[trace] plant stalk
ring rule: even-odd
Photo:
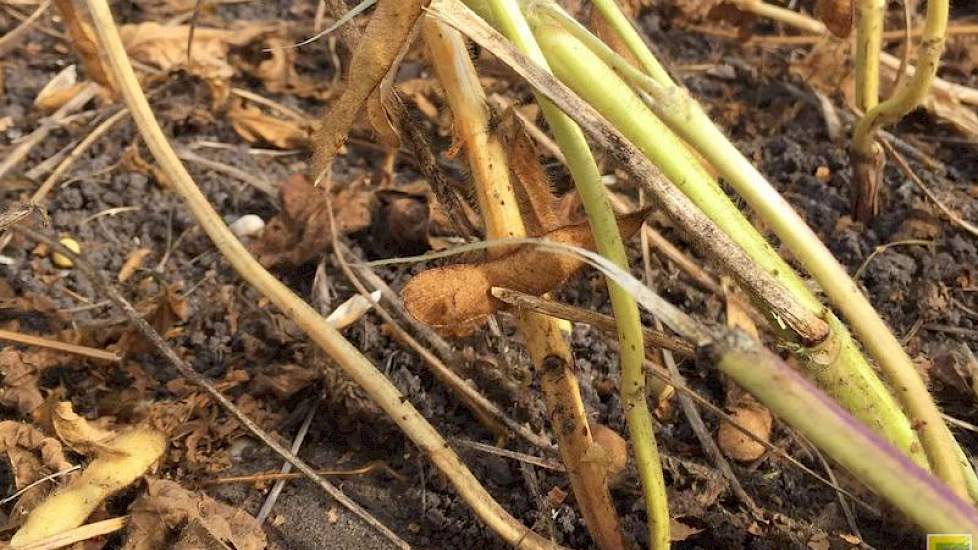
[[[856,0],[856,27],[855,82],[856,105],[866,113],[879,103],[880,54],[882,46],[886,0]]]
[[[910,80],[887,100],[868,109],[866,113],[859,121],[854,131],[853,144],[854,151],[864,154],[871,154],[877,130],[886,125],[896,122],[919,105],[927,95],[936,75],[944,48],[949,14],[949,0],[928,0],[926,20],[914,72]]]
[[[530,312],[521,312],[516,319],[538,373],[561,457],[565,465],[579,506],[594,540],[603,549],[622,548],[624,540],[619,521],[607,484],[607,473],[603,464],[587,460],[589,449],[594,445],[574,368],[574,359],[560,329],[558,319]],[[426,18],[422,23],[422,35],[427,45],[434,70],[446,93],[446,100],[454,115],[455,129],[464,147],[486,226],[487,238],[524,237],[526,232],[511,179],[505,147],[489,129],[489,107],[462,37],[457,31],[434,19]],[[506,248],[497,248],[489,254],[503,253]]]
[[[520,54],[502,37],[456,0],[434,0],[429,8],[429,13],[459,29],[507,65],[574,119],[586,132],[597,143],[635,179],[646,184],[672,216],[682,214],[682,195],[674,197],[675,188],[659,180],[662,174],[623,135],[593,108],[558,81]],[[650,291],[627,273],[622,273],[615,279],[622,287],[631,279],[627,287],[634,298],[678,333],[697,342],[703,342],[703,331],[683,321],[689,317],[666,317],[661,310],[650,305],[645,298]],[[929,480],[905,493],[906,499],[896,506],[905,510],[916,506],[921,491],[928,491],[932,494],[927,497],[930,506],[939,501],[958,500],[930,477],[915,474],[909,478],[919,480],[923,477]],[[585,250],[580,253],[587,257],[609,277],[621,271],[603,259]],[[698,234],[702,227],[685,223],[702,213],[694,209],[689,218],[676,217],[677,223],[691,234]],[[887,474],[880,474],[881,484],[900,485],[893,480],[902,480],[903,475],[891,471]],[[889,460],[880,464],[887,469],[892,465],[906,470],[907,461]],[[955,504],[954,508],[973,516],[975,510]],[[814,411],[808,411],[809,418],[817,423],[821,416]],[[777,413],[778,406],[766,399],[762,400]],[[930,516],[940,522],[941,515],[950,516],[942,511]],[[871,423],[870,428],[879,433],[887,434]],[[849,441],[848,437],[835,434],[841,442]],[[871,460],[866,463],[870,469],[877,463]],[[916,463],[917,454],[910,454]],[[721,232],[717,239],[727,237]],[[968,523],[975,525],[975,520],[971,518]],[[897,447],[906,454],[908,449]],[[922,510],[911,510],[911,515]],[[849,340],[851,348],[856,346]]]
[[[641,88],[651,94],[653,101],[647,103],[680,137],[693,146],[710,162],[767,223],[822,286],[828,296],[847,318],[894,388],[900,401],[914,420],[930,464],[938,475],[957,491],[965,494],[964,474],[953,441],[926,387],[906,353],[875,310],[831,253],[797,213],[712,122],[699,105],[682,88],[662,86],[642,74],[629,74]],[[719,219],[709,212],[724,201],[723,210],[732,210],[728,216],[739,215],[750,236],[727,230],[763,267],[780,271],[791,269],[774,253],[775,264],[762,261],[758,254],[771,248],[755,246],[763,239],[720,191],[714,181],[698,183],[699,192],[706,191],[714,198],[707,202],[690,197],[722,227],[732,227],[725,211]],[[876,376],[853,346],[849,363],[839,375],[856,376],[875,386],[872,393],[881,403],[893,401],[881,383],[869,381]],[[625,132],[627,136],[654,159],[652,132]],[[799,283],[800,279],[792,272],[790,287],[812,307],[823,308],[814,295]],[[590,43],[610,61],[617,57],[615,68],[626,74],[631,66],[609,49]],[[613,123],[632,124],[640,118],[632,109],[627,117],[607,115]],[[902,412],[888,402],[889,416],[894,428],[901,424]],[[600,100],[583,82],[577,87],[582,96],[594,102]],[[844,335],[844,327],[826,311],[826,317],[834,331]],[[682,173],[666,171],[672,181],[682,181],[689,186]],[[582,60],[580,52],[574,48],[574,55],[565,55],[568,60]],[[591,73],[591,79],[602,82],[604,91],[611,88],[607,82]],[[847,407],[860,406],[858,401],[843,401]],[[839,338],[840,345],[849,346],[848,338]],[[567,30],[574,27],[558,18]],[[904,441],[912,445],[912,439],[903,434]],[[574,71],[568,71],[568,81],[574,77]],[[826,379],[823,372],[818,378]]]
[[[539,17],[535,33],[547,52],[549,61],[557,76],[590,103],[664,172],[667,177],[748,254],[761,269],[775,278],[804,306],[829,324],[830,334],[826,341],[812,349],[794,347],[808,370],[813,373],[829,392],[860,418],[908,453],[912,455],[914,437],[908,421],[888,391],[859,353],[844,327],[815,297],[800,278],[739,211],[683,143],[606,64],[573,36],[554,24],[547,24]],[[697,136],[682,135],[687,142],[697,146],[712,163],[715,148],[727,143],[725,138],[708,142],[711,147],[701,148]],[[673,89],[670,94],[678,98],[685,96],[685,91]],[[676,105],[680,100],[675,99],[669,104]],[[686,115],[697,113],[686,110]]]
[[[645,358],[642,328],[637,304],[625,291],[609,280],[608,289],[616,322],[620,347],[621,399],[632,442],[649,518],[650,548],[665,549],[670,546],[668,503],[660,458],[654,435],[654,427],[648,405],[643,366]],[[628,259],[615,217],[596,163],[583,133],[576,123],[544,97],[537,94],[536,98],[562,152],[589,220],[598,252],[624,269],[628,269]],[[522,13],[516,0],[488,0],[496,26],[523,52],[546,70],[547,61]]]

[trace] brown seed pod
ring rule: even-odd
[[[766,450],[766,446],[749,437],[731,424],[724,421],[720,425],[717,436],[719,448],[729,457],[742,462],[749,462],[760,458]],[[739,424],[764,441],[769,440],[773,421],[770,411],[761,407],[743,407],[730,410],[731,415]]]
[[[604,457],[609,478],[614,478],[624,471],[627,466],[628,460],[628,450],[627,443],[623,437],[612,429],[604,425],[596,423],[591,424],[592,437],[595,444],[600,446],[604,452]]]
[[[854,21],[854,5],[853,0],[817,0],[815,7],[815,14],[835,36],[842,38],[846,37],[850,34]]]
[[[553,290],[567,280],[583,266],[583,261],[567,255],[544,251],[537,247],[528,245],[519,247],[507,254],[484,262],[468,264],[458,264],[424,271],[410,280],[401,291],[407,309],[415,318],[447,336],[464,336],[470,334],[503,305],[490,295],[491,287],[503,287],[538,296]],[[563,227],[543,235],[547,240],[594,250],[595,244],[587,222]],[[629,238],[637,232],[649,211],[643,210],[619,218],[619,229],[624,238]]]

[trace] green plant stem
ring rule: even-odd
[[[853,144],[854,150],[861,154],[871,154],[877,130],[884,126],[897,121],[919,105],[927,95],[937,73],[945,42],[949,12],[949,0],[929,0],[927,4],[927,13],[915,70],[911,79],[884,102],[869,108],[866,113],[859,121],[854,131]]]
[[[641,36],[634,27],[629,19],[622,11],[615,0],[592,0],[592,4],[596,7],[609,25],[618,35],[632,54],[639,62],[643,71],[657,82],[664,84],[671,84],[672,80],[668,72],[651,52]]]
[[[650,548],[665,549],[670,545],[668,504],[660,457],[654,435],[654,427],[647,403],[643,365],[645,357],[642,329],[637,304],[625,291],[609,280],[608,289],[617,326],[620,348],[621,376],[621,399],[633,446],[649,517]],[[597,166],[583,132],[569,117],[545,98],[537,95],[536,99],[564,156],[589,220],[599,253],[627,270],[628,260],[615,217]],[[515,0],[488,0],[495,25],[522,51],[546,70],[547,62]]]
[[[879,73],[886,0],[855,0],[857,4],[855,71],[855,81],[856,105],[865,112],[875,107],[879,100]]]
[[[637,71],[584,29],[551,7],[542,7],[559,20],[562,27],[589,41],[588,45],[654,97],[647,103],[681,138],[695,147],[726,179],[774,231],[821,285],[831,300],[847,318],[894,388],[900,401],[917,424],[928,462],[940,478],[962,494],[966,494],[964,476],[955,443],[926,387],[906,353],[875,310],[831,253],[797,213],[726,137],[685,90],[675,86],[663,86]],[[697,183],[695,192],[713,195],[712,201],[686,193],[764,268],[780,271],[791,269],[767,246],[758,246],[763,239],[720,191],[714,181]],[[878,419],[905,444],[913,445],[913,438],[904,433],[905,418],[884,387],[853,345],[848,363],[830,378],[817,374],[820,379],[836,384],[843,379],[834,376],[856,376],[864,381],[886,415]],[[628,137],[659,165],[663,140],[659,132],[626,131],[622,124],[636,124],[637,109],[629,109],[627,117],[614,116],[604,111],[623,101],[605,101],[604,109],[596,103],[598,94],[589,93],[585,82],[579,82],[578,89],[570,82],[576,70],[567,70],[567,82],[619,126]],[[800,279],[791,271],[790,284],[798,296],[815,307],[822,308],[816,297],[800,284]],[[693,186],[682,171],[672,171],[662,168],[676,185]],[[595,66],[592,62],[588,67],[591,82],[601,82],[606,98],[612,86],[595,74]],[[846,329],[826,311],[827,320],[839,337]],[[858,401],[840,401],[850,409],[863,406]],[[580,51],[565,58],[581,64]],[[851,343],[844,337],[837,340],[847,349]],[[731,223],[732,216],[743,220],[738,227]],[[872,427],[876,423],[853,411]],[[659,152],[654,149],[655,137],[659,138]],[[632,94],[629,105],[639,99]],[[659,120],[649,111],[650,119]]]
[[[608,473],[604,464],[589,458],[594,444],[574,367],[574,358],[557,319],[522,310],[517,316],[517,324],[539,377],[544,400],[579,509],[596,544],[603,549],[620,548],[625,542],[607,482]],[[484,92],[461,35],[454,29],[434,19],[424,19],[421,32],[427,46],[432,67],[445,92],[446,101],[453,114],[455,131],[464,148],[488,238],[523,236],[526,232],[512,180],[505,147],[496,132],[490,130],[489,110]],[[490,256],[501,253],[502,249],[489,251]]]
[[[868,471],[865,475],[872,480],[872,487],[911,517],[926,517],[928,521],[916,520],[929,532],[938,532],[951,526],[952,531],[965,532],[978,530],[978,520],[975,509],[950,492],[943,483],[915,466],[857,422],[850,419],[825,430],[820,437],[834,439],[833,453],[848,452],[848,457],[839,461]],[[516,51],[512,45],[457,0],[432,0],[428,13],[459,29],[513,70],[572,117],[602,149],[623,167],[636,181],[645,183],[666,208],[682,200],[671,198],[679,193],[661,178],[661,174],[618,129],[566,86]],[[584,258],[628,291],[645,308],[686,339],[703,344],[714,338],[703,327],[663,300],[633,277],[604,258],[586,250],[574,249],[573,253]],[[797,387],[817,395],[811,404],[798,404],[793,416],[779,411],[793,404],[796,398],[787,395],[787,403],[779,403],[779,381],[766,373],[756,372],[758,382],[771,384],[768,395],[761,400],[777,414],[786,416],[790,423],[806,424],[805,432],[817,429],[823,419],[832,416],[848,418],[831,400],[796,375],[791,379],[803,381]],[[533,244],[546,249],[570,252],[569,248],[534,239]],[[695,235],[702,230],[690,220],[680,223],[681,227]],[[868,443],[881,448],[867,453],[862,452]],[[748,371],[761,367],[748,360]],[[887,457],[880,457],[876,450],[886,450]],[[690,216],[702,215],[693,208]],[[746,386],[746,380],[737,380]],[[958,517],[949,524],[949,518]]]
[[[892,396],[859,352],[843,324],[822,305],[801,279],[739,211],[683,143],[605,63],[576,38],[555,25],[546,23],[542,16],[530,20],[556,75],[596,108],[665,173],[668,178],[757,262],[758,266],[778,279],[798,300],[828,323],[831,333],[825,342],[815,348],[798,349],[798,355],[817,381],[859,418],[922,464],[927,462],[915,447],[915,436],[906,417]],[[709,147],[701,147],[700,136],[682,136],[712,156],[713,149],[729,142],[721,134],[719,139],[714,135]],[[747,199],[760,214],[770,213],[763,201],[752,201],[753,195]],[[766,201],[781,197],[768,185],[761,197]],[[670,94],[685,95],[683,90],[671,89]],[[794,227],[807,228],[799,219]],[[850,287],[855,290],[847,275],[843,277]],[[794,213],[790,206],[784,205],[785,210]],[[809,232],[820,247],[820,241]],[[792,227],[789,222],[781,227]]]
[[[966,533],[978,536],[978,522],[973,508],[926,472],[905,460],[899,452],[877,438],[831,400],[781,362],[779,358],[742,334],[735,333],[722,338],[710,346],[720,369],[770,408],[781,419],[802,433],[821,450],[852,473],[874,491],[896,506],[918,525],[929,532]]]

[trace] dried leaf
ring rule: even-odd
[[[319,174],[328,166],[344,142],[361,107],[382,83],[385,78],[394,68],[422,12],[424,0],[380,0],[352,57],[346,88],[341,96],[333,105],[314,136],[315,150],[313,162],[314,173]]]
[[[681,542],[705,530],[703,529],[690,526],[674,518],[670,518],[670,528],[669,533],[671,542]]]
[[[149,479],[146,494],[139,497],[131,507],[125,550],[153,550],[170,546],[171,541],[177,541],[175,548],[213,548],[207,544],[212,540],[238,550],[262,550],[267,544],[265,535],[257,521],[243,510],[221,503],[206,495],[186,490],[173,481]]]
[[[266,115],[259,108],[244,105],[239,101],[232,101],[228,113],[228,117],[235,131],[244,139],[250,143],[261,142],[270,144],[281,149],[302,149],[308,144],[308,131],[295,120],[287,120]]]
[[[816,45],[808,55],[790,65],[790,72],[805,81],[814,88],[829,96],[839,92],[844,96],[846,104],[851,109],[855,107],[854,82],[850,41],[828,39]]]
[[[855,14],[855,9],[853,0],[817,0],[815,7],[815,14],[835,36],[845,38],[849,36],[854,22]]]
[[[174,290],[165,286],[160,294],[136,305],[136,309],[143,313],[144,318],[160,334],[166,338],[173,325],[186,319],[188,308],[187,301]],[[156,348],[151,342],[147,341],[140,331],[133,327],[127,330],[112,348],[126,356],[145,352]]]
[[[963,105],[954,97],[944,91],[932,87],[930,93],[925,97],[922,106],[935,116],[949,123],[962,135],[973,142],[978,144],[978,115],[973,108]]]
[[[0,426],[0,452],[10,453],[15,449],[39,453],[38,466],[46,468],[51,473],[71,468],[71,463],[66,460],[61,443],[55,439],[47,436],[32,426],[14,421],[1,421]],[[22,467],[27,465],[11,458],[11,463],[17,488],[21,488],[34,481],[39,477]]]
[[[328,215],[328,205],[325,188],[312,186],[302,174],[295,174],[279,187],[282,211],[268,222],[261,238],[252,244],[252,251],[263,265],[270,267],[283,263],[294,266],[302,265],[320,256],[332,240]],[[334,193],[332,199],[337,228],[342,234],[367,228],[370,222],[369,193],[359,189],[348,188]]]
[[[275,365],[269,372],[261,372],[256,375],[251,386],[257,393],[271,393],[281,399],[288,399],[293,395],[321,378],[321,372],[314,368],[291,364]]]
[[[295,66],[298,50],[290,47],[291,41],[279,36],[273,36],[265,39],[264,48],[270,55],[256,66],[244,65],[244,69],[253,76],[261,80],[267,90],[274,93],[289,94],[305,98],[318,99],[325,99],[330,96],[331,91],[327,89],[321,90],[315,82],[304,79],[297,71]]]
[[[120,453],[107,443],[118,435],[116,432],[97,427],[75,413],[70,402],[60,402],[52,405],[50,413],[50,420],[53,430],[65,445],[82,454],[88,455],[97,454],[105,454],[110,455]]]
[[[38,407],[43,404],[43,398],[37,385],[38,375],[38,370],[35,366],[28,363],[26,354],[21,353],[14,349],[8,348],[0,352],[0,371],[3,375],[3,385],[0,389],[0,402],[5,406],[14,408],[23,414],[28,414]]]
[[[717,6],[724,3],[726,0],[676,0],[671,4],[686,18],[695,21],[699,21],[707,17],[710,12]]]
[[[47,436],[32,426],[15,421],[2,421],[0,425],[0,452],[6,452],[13,475],[16,489],[21,489],[47,475],[72,468],[72,464],[66,460],[61,443],[56,439]],[[8,518],[5,528],[16,528],[23,522],[27,512],[35,507],[46,495],[50,490],[50,486],[40,485],[23,493]]]
[[[491,287],[503,287],[538,296],[542,295],[556,288],[568,279],[584,265],[582,261],[566,255],[544,251],[532,246],[522,246],[509,253],[494,259],[480,263],[451,265],[427,270],[411,279],[401,291],[405,306],[414,317],[447,335],[460,336],[470,334],[484,322],[487,317],[498,310],[502,304],[490,296]],[[594,250],[594,240],[587,222],[560,228],[543,235],[548,240]],[[623,238],[628,239],[637,232],[649,210],[641,210],[618,219]]]
[[[230,93],[229,82],[235,71],[227,59],[230,47],[240,47],[250,43],[271,31],[273,27],[262,24],[244,24],[232,29],[217,29],[198,26],[194,31],[190,66],[187,62],[187,46],[190,25],[162,25],[155,22],[121,25],[120,33],[127,52],[132,59],[155,66],[164,71],[187,70],[192,74],[205,80],[211,89],[214,106],[223,105]]]

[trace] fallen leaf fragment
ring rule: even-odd
[[[261,550],[267,546],[265,534],[255,519],[242,510],[219,502],[206,495],[185,489],[175,482],[167,480],[149,479],[147,492],[135,501],[131,507],[127,538],[122,550],[152,550],[167,547],[169,541],[177,541],[172,548],[216,548],[227,547],[239,550]]]
[[[175,290],[165,286],[160,294],[137,304],[136,308],[156,331],[165,338],[173,326],[187,318],[188,306],[186,299]],[[112,347],[123,355],[129,355],[142,353],[156,348],[151,342],[147,341],[140,331],[135,328],[129,328]]]
[[[228,54],[231,47],[239,47],[249,44],[275,28],[271,26],[252,23],[239,25],[231,29],[218,29],[197,26],[194,32],[190,63],[187,58],[187,44],[191,25],[165,25],[155,22],[145,22],[120,26],[120,34],[127,52],[132,59],[154,66],[166,72],[185,70],[207,82],[211,90],[215,106],[223,105],[230,93],[229,82],[236,69],[228,62]]]
[[[705,530],[703,529],[690,526],[674,518],[670,518],[670,542],[681,542]]]
[[[314,187],[302,174],[295,174],[280,186],[279,192],[283,210],[268,222],[260,239],[253,243],[251,249],[261,263],[268,268],[281,264],[299,266],[319,257],[331,242],[331,232],[328,214],[327,190],[323,187]],[[343,234],[364,229],[370,225],[369,193],[359,188],[348,188],[333,192],[332,202],[338,231]]]
[[[447,335],[462,336],[470,334],[503,305],[490,295],[491,287],[503,287],[538,296],[542,295],[558,287],[585,265],[581,260],[567,255],[544,251],[531,245],[526,245],[504,255],[481,263],[459,264],[427,270],[411,279],[401,291],[407,310],[418,320]],[[546,240],[593,250],[595,245],[588,223],[567,225],[543,235]],[[642,210],[619,218],[619,228],[624,239],[628,239],[636,233],[649,211]]]
[[[85,84],[77,82],[77,66],[73,64],[66,67],[51,79],[38,93],[34,101],[34,105],[40,109],[45,110],[56,110],[73,97],[80,91]]]
[[[295,65],[299,50],[291,47],[291,41],[279,36],[271,36],[265,40],[264,45],[269,57],[263,60],[256,67],[246,67],[245,70],[263,82],[265,88],[272,93],[281,94],[288,94],[306,98],[324,99],[330,94],[330,90],[320,90],[315,82],[304,79],[297,71]]]
[[[117,452],[108,443],[117,437],[117,433],[96,426],[74,412],[70,402],[59,402],[52,406],[50,412],[50,420],[54,432],[64,444],[78,452],[86,455],[97,454],[111,455]]]
[[[162,456],[167,442],[162,433],[146,428],[137,428],[117,436],[106,443],[113,452],[99,454],[78,476],[65,487],[46,499],[30,512],[24,524],[15,534],[10,542],[11,548],[18,548],[79,526],[108,496],[128,486],[146,472]]]
[[[233,101],[230,106],[227,115],[235,131],[244,139],[250,143],[267,143],[281,149],[297,149],[304,148],[308,143],[309,138],[307,129],[294,120],[288,120],[271,116],[266,114],[256,107],[246,106],[241,101]]]
[[[0,352],[0,371],[3,375],[3,385],[0,389],[0,404],[15,408],[22,413],[28,414],[43,403],[43,398],[37,385],[38,375],[37,369],[27,363],[21,353],[14,349],[8,348]]]
[[[13,421],[2,421],[0,425],[0,452],[6,453],[13,475],[15,488],[20,490],[47,475],[70,469],[73,465],[66,460],[62,445],[57,439],[47,436],[31,425]],[[9,515],[5,528],[18,527],[26,516],[28,511],[32,509],[45,497],[50,486],[38,485],[25,491],[19,498]]]

